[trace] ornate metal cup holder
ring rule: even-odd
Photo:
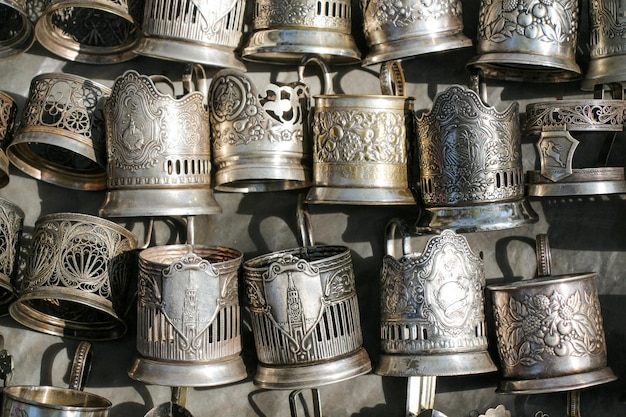
[[[613,167],[606,166],[617,135],[624,130],[624,123],[626,119],[626,103],[623,99],[623,89],[621,85],[616,84],[608,86],[600,85],[596,86],[593,99],[583,99],[561,100],[529,104],[526,109],[526,132],[530,135],[540,135],[536,145],[540,162],[540,170],[528,171],[527,176],[527,191],[529,196],[543,197],[550,196],[612,194],[626,193],[626,179],[623,166]],[[574,158],[580,142],[570,132],[587,132],[587,140],[604,140],[599,149],[595,167],[574,168]],[[603,98],[607,88],[614,94],[612,99]]]
[[[10,162],[5,150],[7,145],[13,140],[15,121],[18,108],[14,100],[10,95],[0,91],[0,175],[0,188],[8,185],[10,178],[9,166]]]

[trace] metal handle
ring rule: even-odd
[[[388,223],[385,230],[386,238],[386,254],[395,258],[399,258],[412,252],[410,236],[406,222],[397,218],[393,218]],[[402,254],[398,255],[396,252],[395,238],[396,240],[396,232],[400,232],[402,243]]]
[[[312,246],[315,244],[313,234],[311,221],[309,212],[305,205],[304,200],[304,195],[300,194],[298,198],[296,215],[298,227],[300,233],[301,243],[304,247]]]
[[[536,247],[537,269],[537,276],[542,277],[551,276],[551,254],[549,242],[547,234],[537,234],[536,237]]]
[[[156,86],[157,83],[162,83],[168,86],[172,91],[172,96],[176,97],[176,91],[174,83],[167,77],[163,75],[150,75],[149,77],[157,89],[158,90]]]
[[[400,60],[385,61],[381,66],[379,78],[381,87],[382,94],[387,95],[402,96],[406,96],[405,81],[404,74]]]
[[[470,88],[477,94],[484,105],[487,105],[487,98],[486,85],[483,74],[482,70],[475,68],[470,76]]]
[[[12,356],[8,354],[7,350],[4,347],[4,337],[0,334],[0,377],[3,381],[3,385],[6,387],[10,382],[12,375],[13,369],[13,363]]]
[[[203,104],[208,106],[208,100],[209,80],[207,77],[204,67],[199,64],[187,64],[183,73],[182,79],[183,91],[184,95],[197,91],[201,93],[204,97]],[[195,81],[193,80],[195,75]]]
[[[298,69],[298,82],[302,84],[306,85],[304,78],[304,71],[306,67],[309,63],[315,63],[321,68],[323,77],[323,88],[322,90],[324,95],[330,95],[334,94],[332,80],[328,67],[326,63],[320,56],[312,55],[305,55],[301,60]]]
[[[83,390],[89,375],[91,368],[93,352],[92,349],[92,345],[88,342],[82,340],[79,344],[74,356],[71,370],[69,388],[76,390]]]
[[[407,386],[406,411],[405,417],[413,417],[417,416],[422,417],[445,417],[444,414],[434,409],[434,403],[436,388],[436,376],[416,376],[412,377],[408,377]]]
[[[302,393],[303,389],[299,389],[291,392],[289,396],[290,412],[292,417],[297,417],[298,415],[297,401],[299,397],[303,402],[304,400]],[[315,388],[310,388],[313,404],[313,417],[322,417],[321,408],[321,400],[319,390]]]

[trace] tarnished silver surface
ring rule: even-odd
[[[484,310],[484,291],[485,281],[483,261],[473,253],[466,239],[450,230],[445,230],[439,235],[431,236],[422,253],[412,252],[395,257],[393,253],[386,255],[383,259],[381,274],[381,355],[376,372],[381,375],[410,377],[415,376],[448,376],[492,372],[497,370],[489,355]],[[410,240],[404,239],[405,251]],[[387,246],[391,245],[390,239],[395,236],[388,236]],[[395,225],[391,223],[387,228],[394,229]]]
[[[0,173],[0,188],[1,188],[7,185],[10,179],[9,166],[9,160],[5,150],[8,144],[13,138],[15,122],[17,115],[18,108],[13,98],[9,95],[1,91],[0,92]]]
[[[593,90],[595,85],[618,82],[626,82],[626,73],[624,69],[626,62],[626,16],[623,3],[618,0],[590,0],[589,5],[590,26],[589,49],[590,62],[580,87],[585,90]]]
[[[361,0],[360,4],[364,15],[363,29],[369,51],[361,64],[368,65],[398,59],[402,59],[435,52],[447,51],[471,46],[473,41],[463,34],[462,5],[461,0],[443,0],[425,1],[405,0],[397,1],[375,0]]]
[[[209,93],[209,105],[213,163],[216,167],[215,178],[215,188],[220,191],[249,192],[275,191],[310,187],[312,178],[312,165],[310,129],[308,125],[309,107],[309,96],[307,87],[301,82],[285,85],[271,83],[259,89],[247,75],[239,71],[226,69],[218,72],[213,78]]]
[[[482,70],[485,77],[517,81],[544,82],[567,82],[581,78],[582,71],[576,61],[576,52],[579,28],[579,2],[574,0],[535,1],[512,0],[481,0],[478,22],[477,56],[468,63],[468,67]]]
[[[28,15],[29,9],[27,0],[2,0],[0,3],[0,25],[2,28],[0,31],[0,58],[4,58],[25,52],[31,47],[35,39],[34,29],[34,25]]]
[[[31,80],[28,99],[13,139],[9,144],[6,152],[13,165],[34,178],[64,187],[81,190],[102,190],[106,185],[106,157],[104,131],[104,120],[102,114],[102,100],[112,92],[109,88],[99,83],[78,75],[55,72],[38,75]]]
[[[305,55],[317,55],[334,64],[352,64],[360,62],[361,54],[351,33],[352,23],[352,1],[346,0],[253,0],[253,31],[242,51],[243,58],[252,61],[286,64],[297,64]]]
[[[113,64],[127,61],[136,57],[134,50],[140,34],[141,14],[143,7],[143,0],[48,0],[35,26],[35,35],[40,44],[56,55],[69,60],[83,63],[96,64]]]
[[[259,362],[254,379],[259,386],[270,389],[287,389],[310,388],[337,382],[363,375],[371,370],[370,360],[362,345],[361,325],[350,251],[341,246],[310,246],[269,253],[244,262],[244,279],[251,317],[256,350]]]
[[[17,321],[27,327],[48,334],[87,340],[108,340],[122,337],[126,330],[124,315],[127,308],[129,287],[131,280],[133,253],[137,246],[137,238],[128,230],[112,222],[95,216],[76,213],[57,213],[44,216],[37,221],[29,250],[26,268],[18,290],[18,300],[10,306],[10,314]]]
[[[423,202],[430,213],[423,217],[422,225],[434,229],[452,228],[463,231],[493,230],[520,226],[536,221],[536,216],[524,201],[524,178],[522,168],[521,137],[517,102],[512,104],[502,112],[484,103],[477,91],[458,85],[453,85],[435,96],[431,110],[416,117],[418,144],[417,148],[419,173],[413,180]]]
[[[242,0],[214,0],[208,1],[186,0],[146,0],[142,28],[143,35],[135,48],[136,53],[152,57],[185,62],[192,62],[207,65],[245,70],[245,66],[237,57],[234,51],[239,46],[242,35],[246,2]]]
[[[137,311],[137,350],[141,356],[136,359],[128,375],[145,383],[172,386],[211,386],[227,384],[244,379],[247,375],[241,356],[242,345],[240,323],[241,319],[238,295],[238,272],[242,259],[241,252],[230,248],[189,245],[167,245],[145,249],[139,253],[139,293]]]
[[[607,353],[600,304],[596,286],[596,273],[583,273],[555,276],[551,276],[551,254],[546,234],[539,234],[537,238],[537,278],[517,281],[506,284],[487,286],[493,300],[493,311],[503,378],[499,385],[499,390],[506,393],[529,394],[546,392],[569,391],[610,382],[617,378],[607,366]]]
[[[415,201],[409,188],[408,165],[410,140],[413,133],[413,108],[414,98],[404,96],[404,75],[399,61],[390,61],[383,64],[379,76],[383,95],[352,95],[327,93],[315,96],[312,130],[313,150],[313,187],[308,191],[306,203],[319,204],[392,205],[414,205]],[[391,90],[394,83],[396,90]]]
[[[613,194],[626,192],[626,179],[624,175],[623,167],[615,167],[605,166],[612,146],[603,154],[601,150],[598,160],[598,166],[582,166],[574,167],[574,157],[580,143],[570,132],[597,132],[597,136],[604,135],[606,140],[614,141],[616,136],[611,136],[623,131],[626,118],[626,106],[622,96],[623,92],[621,85],[613,85],[611,89],[616,96],[615,99],[604,99],[605,86],[596,86],[593,99],[563,100],[531,103],[527,105],[525,130],[530,135],[540,135],[536,145],[540,163],[540,171],[529,171],[528,176],[528,195],[533,196],[542,196]]]
[[[204,103],[205,98],[199,91],[189,92],[178,98],[160,91],[155,82],[160,81],[173,85],[169,79],[159,77],[154,80],[133,70],[129,70],[116,79],[111,96],[105,104],[105,115],[107,130],[107,159],[108,189],[105,201],[100,210],[101,215],[107,217],[129,217],[214,214],[222,211],[213,196],[211,185],[211,153],[209,137],[209,115]]]
[[[18,262],[20,254],[21,240],[24,219],[25,215],[22,209],[10,201],[0,197],[0,314],[3,315],[7,314],[9,305],[14,301],[16,292],[15,283],[18,271]]]
[[[70,373],[70,381],[69,388],[61,388],[49,386],[19,385],[4,388],[2,407],[0,414],[3,417],[11,417],[15,416],[28,417],[108,417],[113,404],[109,400],[99,395],[83,391],[84,386],[91,367],[91,345],[87,342],[81,342],[74,356]]]

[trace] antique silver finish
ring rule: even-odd
[[[22,416],[29,417],[108,417],[112,404],[108,399],[92,393],[84,392],[83,389],[90,371],[92,350],[89,342],[81,342],[78,347],[73,359],[70,374],[70,381],[69,388],[62,388],[47,386],[35,386],[21,385],[5,387],[3,391],[4,398],[0,415],[4,417]]]
[[[35,40],[34,29],[34,25],[28,14],[28,5],[27,0],[2,0],[0,3],[0,25],[2,28],[0,31],[0,58],[4,58],[25,52],[31,47]]]
[[[361,54],[351,34],[352,22],[352,5],[350,0],[253,0],[253,31],[242,51],[243,58],[247,60],[283,64],[297,64],[305,55],[316,55],[333,64],[352,64],[360,62]]]
[[[468,64],[470,68],[482,70],[486,78],[495,78],[513,81],[548,82],[567,82],[581,78],[581,70],[576,61],[576,54],[579,26],[579,3],[575,0],[562,0],[525,2],[521,0],[482,0],[479,11],[477,54]]]
[[[18,271],[18,263],[20,251],[20,242],[25,214],[20,207],[8,200],[0,197],[0,314],[3,315],[7,314],[9,305],[15,300],[15,281]]]
[[[538,277],[500,285],[492,285],[487,287],[491,294],[503,378],[497,390],[506,393],[526,394],[575,390],[612,381],[617,378],[607,366],[605,339],[599,300],[595,282],[597,273],[579,273],[555,276],[545,275],[549,272],[550,252],[547,236],[539,234],[537,241]]]
[[[413,98],[404,95],[404,75],[399,61],[389,61],[382,64],[380,73],[382,95],[351,95],[326,93],[314,97],[315,105],[312,128],[313,142],[313,186],[307,194],[306,202],[316,204],[396,205],[414,205],[415,201],[409,188],[408,169],[409,140],[413,132]],[[298,71],[303,72],[305,62]],[[326,68],[322,65],[323,72],[327,73]]]
[[[626,103],[622,98],[622,87],[615,84],[612,89],[615,96],[612,100],[603,98],[604,86],[597,86],[594,99],[559,100],[533,103],[526,106],[526,132],[530,135],[540,135],[536,146],[541,166],[539,170],[528,171],[528,195],[535,196],[587,195],[626,193],[626,179],[623,166],[611,167],[606,165],[616,133],[623,131],[626,118]],[[595,132],[605,136],[605,142],[610,144],[607,151],[601,151],[598,160],[598,166],[586,167],[574,167],[574,157],[580,143],[570,132]]]
[[[407,58],[429,53],[446,51],[471,46],[473,42],[463,34],[462,5],[461,0],[437,0],[428,2],[412,0],[389,1],[381,0],[361,0],[361,6],[364,17],[363,28],[366,41],[369,51],[361,64],[368,65],[393,60]]]
[[[167,245],[145,249],[139,253],[139,294],[137,312],[137,349],[140,355],[135,361],[129,373],[132,378],[151,384],[174,386],[212,386],[230,383],[245,379],[247,375],[241,355],[242,349],[238,292],[238,272],[243,255],[235,249],[194,245]]]
[[[623,3],[618,0],[591,0],[589,4],[590,33],[589,40],[589,54],[590,58],[589,65],[581,84],[582,90],[593,90],[595,85],[602,84],[626,82],[626,73],[624,69],[626,65],[626,16]]]
[[[353,268],[349,249],[342,246],[309,246],[275,252],[250,259],[244,263],[244,279],[251,317],[257,355],[259,362],[254,379],[255,384],[268,389],[289,389],[310,388],[346,380],[369,372],[371,368],[369,357],[363,347],[358,302],[356,295]]]
[[[222,191],[247,192],[257,192],[296,189],[310,186],[312,174],[311,147],[309,129],[304,128],[308,121],[309,97],[307,86],[301,82],[286,85],[270,84],[259,90],[247,75],[237,70],[224,69],[218,72],[213,78],[209,93],[213,162],[217,169],[215,176],[215,189]]]
[[[448,376],[492,372],[496,370],[487,350],[487,341],[485,319],[483,307],[485,279],[483,261],[472,252],[465,237],[446,229],[439,235],[431,236],[422,253],[410,252],[410,236],[403,239],[404,255],[395,258],[393,252],[385,255],[381,272],[381,354],[376,373],[383,375],[403,377],[424,376]],[[387,247],[393,246],[395,225],[392,221],[388,226]]]
[[[434,229],[455,229],[459,231],[475,231],[496,230],[521,226],[537,221],[537,216],[524,198],[524,178],[522,170],[521,136],[517,103],[512,104],[502,112],[485,104],[477,91],[456,84],[435,96],[431,110],[416,117],[418,136],[418,148],[419,177],[415,187],[428,211],[420,222],[422,227]]]
[[[143,8],[143,0],[49,0],[35,26],[35,34],[38,41],[51,52],[65,59],[78,62],[92,64],[114,64],[130,60],[136,56],[134,49],[140,34],[141,12]]]
[[[31,81],[28,100],[23,110],[21,120],[13,138],[6,151],[8,156],[13,165],[34,178],[63,187],[80,190],[100,190],[106,187],[106,156],[104,134],[104,120],[102,116],[102,100],[110,94],[111,90],[103,85],[77,75],[58,73],[46,73],[34,77]]]
[[[181,215],[185,216],[220,213],[221,209],[214,198],[211,187],[211,156],[209,134],[209,116],[204,104],[204,96],[199,91],[189,92],[178,98],[160,91],[154,82],[161,81],[173,86],[170,80],[164,77],[151,78],[131,69],[116,79],[110,99],[106,100],[105,111],[106,126],[108,190],[99,214],[106,217],[141,217]]]
[[[169,60],[198,63],[213,66],[245,70],[245,66],[236,56],[234,51],[239,46],[243,31],[245,0],[212,0],[208,1],[186,0],[146,0],[142,28],[143,34],[134,52],[139,54]]]
[[[123,315],[127,309],[129,285],[131,281],[133,258],[133,251],[137,246],[137,238],[126,229],[110,221],[86,214],[72,213],[58,213],[40,217],[36,222],[28,255],[25,271],[18,289],[18,300],[11,305],[9,312],[15,320],[27,327],[48,334],[88,340],[109,340],[122,337],[126,330]]]
[[[10,95],[0,91],[0,188],[4,187],[8,184],[10,179],[9,166],[10,162],[6,154],[5,150],[8,144],[12,141],[16,116],[18,108],[14,100]]]

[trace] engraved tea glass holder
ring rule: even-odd
[[[0,0],[0,58],[4,58],[25,52],[31,47],[35,40],[34,25],[28,14],[28,5],[27,0]]]
[[[134,52],[139,54],[168,60],[197,63],[213,66],[245,70],[245,66],[236,56],[234,52],[239,46],[243,31],[244,11],[246,2],[242,0],[213,0],[207,1],[185,0],[146,0],[142,28],[143,34]]]
[[[253,30],[242,52],[243,58],[251,61],[268,62],[276,64],[298,64],[305,55],[318,55],[331,64],[352,64],[360,62],[361,54],[351,34],[352,26],[352,2],[348,0],[253,0]]]
[[[112,340],[122,337],[126,331],[124,316],[127,309],[128,292],[134,267],[134,250],[137,246],[137,237],[126,229],[110,221],[91,215],[76,213],[56,213],[41,217],[36,221],[23,278],[18,289],[18,300],[11,305],[9,312],[16,321],[29,328],[45,333],[59,336],[89,340]]]
[[[485,279],[483,259],[473,253],[465,237],[450,230],[444,230],[441,234],[430,237],[421,253],[411,251],[411,236],[399,220],[392,220],[387,227],[387,253],[384,257],[381,273],[381,354],[376,374],[400,377],[427,376],[453,376],[493,372],[497,370],[487,350],[488,346],[484,310],[484,293]],[[394,239],[399,223],[402,231],[403,256],[395,257]]]
[[[0,314],[4,315],[8,313],[8,307],[16,299],[16,291],[15,286],[18,270],[18,263],[20,252],[20,241],[22,234],[23,224],[25,215],[22,209],[12,202],[0,197]]]
[[[364,17],[363,28],[366,41],[369,51],[361,64],[369,65],[392,60],[408,58],[429,53],[440,52],[472,46],[472,41],[463,34],[462,5],[461,0],[437,0],[428,2],[409,0],[394,1],[378,0],[361,0],[361,6]]]
[[[576,61],[576,54],[579,26],[579,2],[575,0],[556,0],[552,1],[538,0],[531,1],[519,0],[481,0],[478,24],[477,56],[468,62],[468,68],[481,69],[486,77],[514,81],[539,82],[568,82],[581,78],[581,70]]]
[[[270,84],[259,90],[247,75],[237,70],[226,69],[220,71],[213,77],[209,93],[210,113],[210,125],[212,140],[213,163],[216,167],[215,180],[215,189],[222,191],[247,192],[258,192],[284,190],[303,188],[310,186],[312,179],[312,161],[309,128],[305,128],[308,122],[309,106],[309,96],[307,86],[301,81],[286,85]]]
[[[497,388],[500,393],[529,394],[576,390],[613,381],[617,378],[607,365],[606,346],[599,300],[596,284],[596,273],[579,273],[551,276],[551,257],[547,235],[537,235],[537,249],[538,277],[506,284],[492,285],[486,287],[491,294],[501,368],[503,378]]]
[[[10,182],[10,173],[9,168],[10,162],[5,150],[8,145],[13,139],[14,129],[17,111],[18,109],[17,105],[12,97],[4,92],[0,91],[0,188],[5,187]]]
[[[524,196],[524,178],[522,170],[521,136],[517,103],[513,103],[502,112],[486,104],[482,97],[485,91],[478,78],[472,77],[472,88],[454,85],[436,95],[431,109],[423,114],[416,114],[418,137],[417,151],[419,168],[414,189],[426,208],[419,225],[427,229],[452,229],[463,232],[498,230],[521,226],[538,221],[538,217]]]
[[[312,125],[313,155],[313,185],[306,197],[306,202],[316,204],[393,205],[415,205],[415,200],[409,188],[408,172],[409,142],[413,135],[413,109],[414,99],[404,95],[404,76],[399,61],[387,61],[381,66],[380,79],[382,95],[333,94],[327,68],[321,59],[312,58],[304,61],[298,70],[302,74],[308,61],[316,63],[322,68],[325,78],[325,93],[314,97],[315,108]]]
[[[243,257],[242,253],[231,248],[196,245],[168,245],[149,248],[139,252],[139,291],[137,311],[137,349],[140,355],[135,361],[129,373],[131,377],[144,383],[173,386],[213,386],[235,382],[246,378],[247,374],[241,355],[241,322],[238,294],[238,273]]]
[[[47,73],[38,75],[31,80],[29,96],[13,139],[7,148],[6,152],[12,164],[27,174],[37,179],[63,187],[80,190],[100,190],[106,188],[106,156],[104,132],[104,120],[102,112],[102,102],[111,92],[110,88],[77,75],[61,73]]]
[[[624,123],[626,119],[626,103],[623,99],[623,87],[617,83],[610,86],[613,95],[612,99],[604,98],[606,86],[596,85],[594,99],[578,99],[558,100],[528,104],[526,110],[526,132],[530,135],[539,136],[536,146],[540,163],[540,170],[534,170],[527,173],[528,187],[528,195],[540,197],[551,196],[610,194],[626,193],[626,179],[623,166],[608,166],[610,154],[617,135],[624,130]],[[597,160],[587,161],[583,159],[598,154]],[[580,141],[570,133],[576,131]],[[575,164],[575,155],[580,156]],[[585,140],[579,135],[586,135]]]
[[[342,246],[317,245],[279,251],[253,258],[244,263],[244,280],[250,312],[257,355],[259,362],[254,379],[255,384],[265,389],[292,389],[311,388],[350,379],[369,372],[371,368],[370,360],[362,345],[362,333],[350,250]]]
[[[136,57],[135,48],[140,34],[141,14],[143,10],[143,0],[48,0],[35,26],[35,34],[38,41],[51,52],[65,59],[82,63],[93,64],[113,64],[127,61]]]
[[[184,82],[185,92],[180,98],[161,92],[156,83],[164,83],[174,90],[173,82],[166,77],[141,75],[132,69],[116,79],[111,96],[105,103],[105,115],[107,130],[107,156],[108,190],[99,214],[105,217],[191,216],[220,213],[221,209],[214,197],[211,187],[211,155],[209,135],[209,116],[205,104],[205,97],[200,91],[192,91],[188,83]]]
[[[616,0],[597,0],[589,2],[589,49],[589,65],[580,86],[584,90],[594,90],[595,85],[600,84],[622,83],[626,82],[626,16],[623,2]]]

